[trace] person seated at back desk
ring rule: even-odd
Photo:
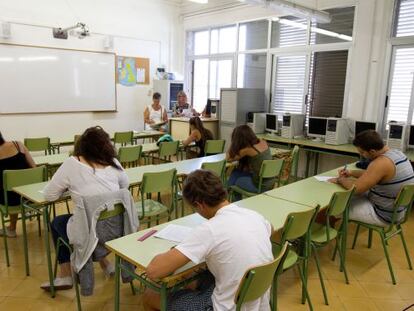
[[[227,194],[218,176],[208,170],[196,170],[185,179],[183,190],[183,197],[200,215],[208,220],[195,228],[187,239],[167,252],[154,257],[146,269],[147,276],[153,280],[159,279],[167,276],[191,261],[195,264],[206,262],[208,268],[211,273],[205,273],[199,281],[197,289],[193,290],[188,288],[174,292],[167,299],[167,310],[235,310],[234,298],[240,282],[247,269],[253,266],[267,263],[273,260],[272,250],[270,239],[272,232],[272,227],[264,217],[253,211],[230,204],[226,199]],[[269,310],[269,290],[265,295],[254,301],[245,304],[242,310],[257,311],[264,311]],[[144,305],[146,310],[160,310],[160,295],[147,288],[144,297]]]
[[[187,150],[187,158],[203,157],[205,153],[205,145],[207,140],[213,139],[212,133],[208,129],[204,128],[203,124],[199,117],[192,117],[189,122],[190,126],[190,136],[181,143],[185,147],[194,142],[198,150],[196,151],[191,150]]]
[[[174,116],[177,117],[199,116],[199,112],[198,114],[195,109],[187,102],[187,96],[185,92],[184,91],[180,91],[177,95],[177,103],[175,107],[174,108]]]
[[[356,197],[352,200],[349,211],[349,219],[365,222],[371,224],[385,227],[391,222],[394,201],[403,186],[414,182],[414,174],[413,169],[409,160],[400,150],[391,149],[385,145],[379,133],[373,130],[367,130],[357,135],[353,142],[361,156],[371,160],[366,170],[348,170],[344,169],[339,171],[339,177],[330,181],[338,184],[347,189],[355,188]],[[399,210],[397,222],[403,218],[405,214],[405,210]]]
[[[161,94],[156,92],[155,94],[154,92],[152,99],[153,99],[153,103],[145,108],[144,113],[144,120],[145,124],[148,124],[153,130],[167,131],[166,123],[168,122],[168,118],[167,113],[165,107],[160,104],[161,96]]]

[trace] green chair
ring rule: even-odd
[[[17,170],[4,170],[3,173],[4,205],[0,205],[1,220],[2,224],[2,228],[6,233],[6,224],[11,220],[6,217],[13,214],[21,214],[24,246],[24,250],[26,269],[26,274],[29,275],[28,262],[27,233],[26,235],[25,216],[26,212],[21,204],[14,206],[10,206],[8,203],[8,192],[12,190],[15,187],[37,183],[44,182],[46,179],[47,174],[45,166],[38,166],[40,167]],[[3,234],[3,239],[7,266],[10,266],[10,263],[8,251],[8,246],[6,234]],[[40,214],[36,214],[39,225],[39,233],[40,231]]]
[[[140,165],[141,156],[143,147],[141,146],[143,145],[138,145],[134,146],[120,147],[118,151],[118,159],[124,168],[131,167],[135,167]]]
[[[285,164],[289,166],[283,168],[284,172],[283,176],[287,175],[286,179],[285,180],[281,180],[281,185],[285,185],[291,182],[296,182],[298,178],[297,174],[298,174],[299,151],[300,150],[299,145],[295,145],[291,152],[290,157],[290,161],[286,161]]]
[[[307,272],[308,260],[310,256],[310,229],[319,210],[319,206],[300,212],[295,212],[288,215],[282,231],[280,241],[275,241],[275,237],[272,235],[272,242],[273,254],[276,259],[282,252],[285,244],[287,241],[292,246],[288,251],[278,268],[275,274],[273,285],[274,309],[277,309],[277,296],[278,278],[283,272],[297,265],[302,283],[302,303],[305,303],[305,297],[308,302],[310,310],[313,310],[307,287]],[[296,244],[296,249],[292,248]]]
[[[263,192],[263,187],[262,187],[264,179],[273,178],[275,181],[271,188],[273,188],[276,183],[279,187],[280,177],[283,167],[284,159],[280,159],[276,160],[263,160],[259,174],[259,180],[258,191],[257,193],[251,192],[246,191],[238,186],[230,186],[230,200],[233,201],[234,199],[234,193],[238,193],[244,197],[249,197],[254,196]]]
[[[123,214],[125,210],[123,204],[116,204],[113,210],[109,211],[105,210],[99,215],[98,221],[107,219],[118,216]],[[74,248],[68,242],[63,239],[59,237],[57,240],[56,251],[55,263],[54,268],[54,279],[57,276],[58,258],[57,254],[59,253],[61,247],[65,247],[72,253]],[[80,298],[79,283],[77,279],[74,274],[72,274],[73,278],[73,282],[75,286],[76,299],[77,303],[77,310],[80,311],[82,310]],[[133,295],[137,294],[136,293],[135,288],[132,280],[130,283]]]
[[[322,270],[318,254],[317,249],[325,247],[334,239],[336,242],[334,257],[337,251],[339,251],[340,263],[340,271],[344,271],[345,280],[348,285],[349,281],[345,265],[346,240],[347,236],[348,218],[348,209],[354,192],[354,188],[350,189],[352,190],[337,192],[332,195],[331,199],[326,211],[326,224],[313,223],[311,230],[311,237],[310,237],[312,249],[314,255],[317,268],[324,297],[325,303],[328,306],[328,300],[323,278]],[[331,216],[343,218],[341,224],[338,230],[330,225],[330,218]]]
[[[223,184],[224,184],[226,164],[227,162],[225,159],[220,161],[214,162],[203,162],[201,168],[201,169],[206,170],[212,171],[214,173],[218,176],[219,176]]]
[[[167,171],[150,173],[144,173],[139,192],[140,192],[141,200],[135,203],[135,207],[137,210],[141,223],[147,223],[149,228],[152,222],[155,218],[157,225],[161,217],[168,217],[169,221],[171,214],[176,207],[177,191],[176,169],[172,169]],[[161,200],[161,193],[171,195],[170,207],[163,204]],[[157,200],[153,200],[152,195],[157,192]]]
[[[282,259],[285,254],[288,247],[287,241],[283,246],[281,251],[278,257],[269,263],[253,267],[247,270],[247,271],[242,278],[237,291],[236,292],[234,301],[236,306],[236,311],[240,311],[242,307],[243,303],[251,302],[256,300],[262,297],[271,286],[273,281],[274,276],[279,265]]]
[[[114,135],[114,145],[119,144],[122,146],[126,146],[128,144],[133,144],[133,131],[129,131],[125,132],[115,132]]]
[[[178,159],[179,147],[179,141],[173,141],[171,142],[162,142],[159,144],[158,159],[165,162],[171,162],[171,157],[175,155]]]
[[[414,197],[414,184],[412,184],[403,186],[394,202],[394,209],[392,215],[391,223],[387,227],[382,227],[350,219],[349,221],[357,224],[356,230],[352,246],[352,249],[354,249],[361,225],[369,230],[368,241],[368,248],[371,248],[372,242],[372,231],[378,232],[380,236],[393,284],[396,285],[396,280],[394,274],[390,257],[388,251],[388,240],[395,236],[399,235],[402,241],[409,268],[412,271],[412,266],[410,257],[406,243],[404,238],[402,225],[407,222],[409,216],[411,211]],[[401,221],[398,221],[398,213],[405,209],[405,214]]]
[[[219,154],[224,152],[225,142],[225,140],[207,140],[205,144],[204,153],[205,156]]]
[[[51,152],[50,151],[51,146],[49,137],[44,137],[40,138],[25,138],[24,140],[24,144],[28,150],[28,151],[33,152],[40,151],[44,151],[45,155],[46,155]]]

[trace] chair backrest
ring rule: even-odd
[[[99,217],[98,220],[103,220],[107,219],[123,214],[125,210],[123,204],[119,203],[114,205],[114,209],[112,210],[105,210],[101,212]]]
[[[4,190],[5,206],[8,206],[8,201],[7,192],[12,190],[15,187],[31,184],[43,182],[46,180],[47,172],[45,166],[39,166],[39,167],[17,170],[3,170],[3,186]]]
[[[210,155],[212,155],[222,153],[224,152],[225,142],[225,140],[207,140],[205,144],[204,153],[205,156]]]
[[[275,178],[275,182],[279,183],[282,169],[284,161],[283,159],[279,159],[275,160],[264,160],[262,163],[261,168],[259,174],[259,192],[262,192],[262,185],[263,179],[271,178]]]
[[[234,301],[236,305],[236,311],[241,310],[242,304],[253,301],[258,299],[264,295],[271,285],[276,271],[288,247],[288,243],[286,242],[277,258],[270,262],[269,263],[253,267],[247,270],[242,279],[236,292]]]
[[[281,243],[285,243],[286,241],[293,240],[303,237],[309,232],[309,229],[315,218],[317,213],[319,210],[319,206],[300,212],[293,212],[288,215],[283,228]]]
[[[138,166],[141,158],[142,150],[142,145],[138,145],[134,146],[120,147],[118,151],[118,159],[123,166],[126,167],[131,167]]]
[[[48,137],[42,137],[40,138],[25,138],[24,140],[24,144],[29,151],[34,151],[32,152],[39,151],[45,151],[45,155],[50,149],[50,138]]]
[[[114,144],[120,144],[123,146],[127,144],[133,144],[133,131],[128,131],[126,132],[115,132],[114,135]]]
[[[170,142],[161,142],[159,146],[159,157],[162,158],[166,158],[166,157],[170,158],[170,157],[178,154],[179,142],[180,141],[174,141]]]
[[[157,193],[165,191],[174,191],[175,187],[176,177],[176,168],[167,171],[148,173],[144,173],[142,181],[141,188],[142,195],[149,193]]]
[[[204,162],[201,167],[202,169],[211,171],[221,178],[222,182],[223,181],[226,164],[226,160],[224,159],[225,160],[214,162]]]
[[[397,222],[398,218],[398,212],[402,210],[402,209],[406,209],[404,217],[401,221],[399,221],[400,224],[404,223],[407,221],[410,214],[414,198],[414,184],[410,184],[402,187],[397,197],[394,202],[394,207],[392,217],[391,225],[395,224]]]
[[[354,186],[352,189],[344,191],[335,192],[332,196],[329,204],[327,213],[327,217],[332,216],[336,216],[343,215],[344,211],[349,207],[351,200],[355,190]]]

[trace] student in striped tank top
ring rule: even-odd
[[[392,149],[385,145],[379,133],[373,130],[367,130],[357,135],[353,142],[357,148],[362,157],[370,159],[371,161],[366,170],[340,170],[339,177],[332,180],[347,189],[351,189],[354,185],[357,196],[352,200],[349,212],[349,218],[380,226],[387,226],[391,221],[393,210],[393,203],[403,185],[414,183],[414,174],[412,166],[408,158],[400,150]],[[398,217],[397,221],[403,219],[406,210],[402,208],[398,210]]]

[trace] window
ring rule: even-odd
[[[348,56],[348,51],[330,51],[328,52],[317,52],[312,55],[312,68],[309,81],[310,91],[308,95],[309,105],[309,112],[311,116],[330,117],[342,117],[343,104]]]
[[[273,110],[274,113],[282,114],[287,112],[294,113],[303,113],[305,90],[305,78],[307,57],[304,55],[300,55],[296,56],[279,56],[275,57],[275,64],[273,92],[272,96]]]
[[[242,88],[265,88],[267,56],[265,52],[260,54],[240,54],[238,58],[237,83],[237,87]]]
[[[352,42],[353,28],[355,7],[350,7],[346,8],[326,10],[330,15],[332,19],[330,23],[312,23],[311,30],[311,44],[322,44],[340,42]]]
[[[209,32],[207,31],[201,31],[199,32],[195,32],[194,35],[194,55],[204,55],[208,54],[209,50]]]
[[[236,37],[237,29],[235,25],[230,27],[225,27],[211,30],[211,54],[222,53],[232,53],[236,51]]]
[[[220,99],[220,88],[228,88],[232,86],[232,69],[233,63],[231,59],[225,59],[221,60],[210,60],[210,77],[209,79],[210,83],[209,98]],[[204,105],[207,103],[205,101]]]
[[[272,26],[271,47],[285,47],[301,45],[307,45],[307,24],[308,24],[306,19],[300,19],[295,17],[287,16],[289,17],[278,18],[272,22]]]
[[[193,107],[198,111],[202,111],[207,102],[208,96],[208,83],[209,59],[198,59],[193,61],[193,86],[192,95]]]
[[[240,24],[239,33],[239,50],[241,51],[259,49],[263,49],[267,48],[268,34],[268,28],[269,22],[266,20],[260,20],[258,21],[244,23]]]
[[[414,36],[414,0],[397,0],[394,22],[394,30],[393,35],[396,37]]]
[[[395,48],[394,51],[389,93],[387,123],[390,121],[409,122],[412,120],[408,120],[412,94],[414,66],[414,47],[407,48]]]

